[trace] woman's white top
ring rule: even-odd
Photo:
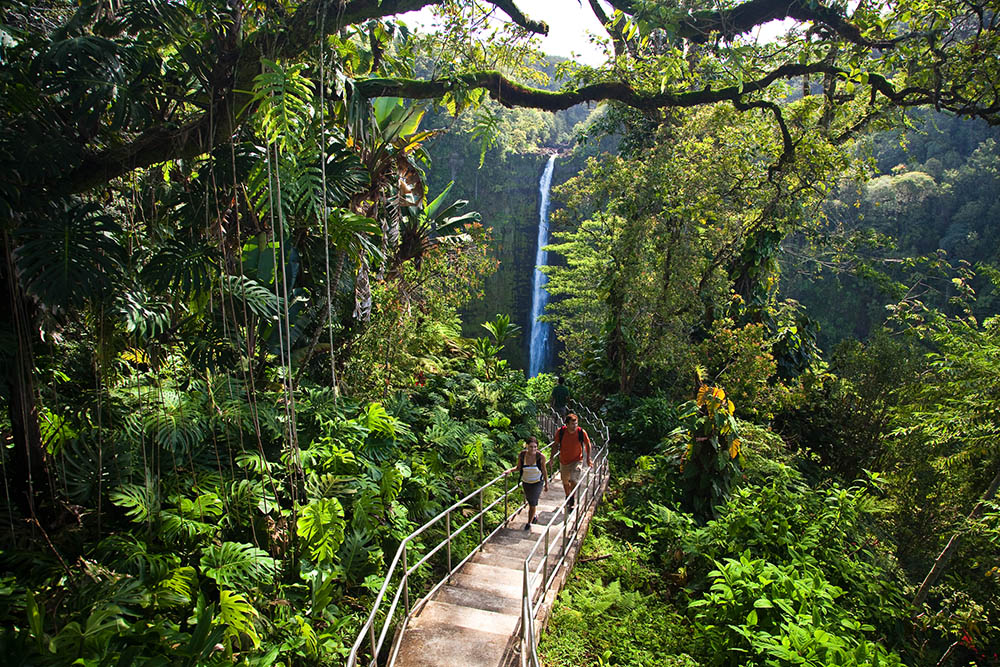
[[[537,456],[534,464],[529,464],[523,463],[523,454],[522,459],[521,482],[531,484],[542,481],[542,474]]]

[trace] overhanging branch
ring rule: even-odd
[[[674,36],[696,43],[706,43],[714,34],[724,39],[731,39],[773,20],[786,18],[825,24],[846,41],[872,48],[890,48],[894,42],[869,40],[863,36],[859,28],[848,20],[841,9],[799,0],[750,0],[731,8],[714,11],[704,11],[679,15],[679,20],[675,28],[671,30]],[[630,0],[608,0],[609,4],[622,11],[634,15],[638,10]]]
[[[374,78],[356,82],[356,90],[366,97],[404,97],[414,99],[438,98],[455,90],[485,88],[493,98],[503,105],[534,108],[549,111],[560,111],[582,103],[613,100],[641,110],[652,110],[662,108],[683,108],[741,99],[745,95],[762,91],[776,81],[812,73],[825,72],[833,68],[825,63],[810,64],[787,64],[779,67],[757,80],[744,83],[742,87],[734,85],[723,88],[680,92],[645,93],[636,91],[626,84],[618,82],[607,82],[588,85],[575,90],[553,92],[525,86],[509,80],[497,71],[474,72],[446,79],[430,80]]]

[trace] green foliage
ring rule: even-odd
[[[751,292],[755,295],[749,320],[761,326],[776,309],[776,272],[766,268],[775,262],[754,243],[761,241],[774,254],[785,230],[800,224],[799,211],[817,201],[816,193],[801,180],[819,178],[840,166],[845,155],[833,150],[816,151],[807,163],[770,175],[796,196],[772,198],[770,188],[756,188],[766,161],[782,151],[774,135],[758,126],[760,119],[734,115],[721,106],[690,113],[676,112],[649,137],[651,145],[629,159],[611,156],[589,159],[586,170],[557,189],[557,195],[566,205],[557,218],[569,230],[556,232],[550,250],[565,257],[565,266],[548,266],[548,290],[556,299],[547,312],[564,344],[566,366],[584,370],[595,395],[617,392],[647,394],[662,390],[682,396],[696,367],[706,365],[697,346],[708,338],[710,348],[713,322],[724,317],[733,290],[746,302]],[[741,352],[736,358],[749,359],[754,329],[745,329],[745,339],[725,345]],[[761,330],[756,341],[774,345],[781,339],[774,332]],[[754,369],[747,386],[758,390],[759,374],[771,368]],[[717,359],[710,370],[716,374],[726,369],[726,359]],[[805,105],[794,113],[811,113]]]
[[[584,664],[654,664],[668,653],[695,664],[728,666],[790,664],[831,665],[917,664],[907,635],[912,611],[905,598],[907,582],[883,531],[885,513],[891,508],[880,477],[847,488],[827,482],[812,484],[791,465],[800,463],[776,435],[765,428],[734,421],[730,404],[722,392],[705,386],[698,400],[679,410],[657,400],[630,401],[634,411],[615,422],[631,429],[656,429],[679,412],[681,420],[709,420],[717,431],[739,432],[739,474],[731,475],[729,498],[718,500],[714,517],[707,519],[682,509],[689,496],[683,472],[678,469],[681,453],[669,447],[623,462],[598,516],[583,554],[598,554],[603,558],[578,566],[567,590],[557,602],[552,624],[541,648],[547,659]],[[669,627],[658,631],[659,649],[645,653],[654,642],[643,638],[645,629],[669,618]],[[651,620],[626,624],[616,605]]]
[[[552,390],[556,385],[556,376],[546,373],[540,373],[535,376],[527,380],[526,389],[527,393],[536,404],[543,405],[548,404],[550,399]]]
[[[19,245],[15,253],[15,261],[25,288],[43,303],[54,309],[79,307],[89,300],[109,299],[111,288],[122,274],[124,251],[120,240],[122,232],[120,225],[95,202],[79,202],[60,209],[54,209],[18,228]]]
[[[892,409],[912,399],[915,383],[924,364],[922,348],[911,341],[890,336],[888,331],[874,335],[866,344],[847,340],[836,347],[831,357],[829,372],[803,377],[801,394],[776,415],[775,427],[792,446],[816,453],[822,464],[847,482],[864,474],[863,470],[880,469],[887,452],[888,438],[892,429]]]
[[[541,641],[540,651],[546,664],[592,666],[613,664],[650,666],[697,667],[699,663],[688,655],[691,636],[684,616],[670,604],[659,588],[657,572],[649,566],[640,549],[601,532],[586,541],[570,581],[554,606],[552,619]]]
[[[707,381],[725,387],[727,393],[738,408],[739,415],[765,420],[773,417],[774,412],[781,408],[787,397],[787,389],[781,382],[770,382],[778,374],[778,364],[770,349],[772,345],[766,327],[762,324],[746,324],[738,327],[732,319],[726,317],[715,320],[709,329],[707,339],[697,347],[697,358],[703,360]]]
[[[784,288],[789,295],[802,302],[821,326],[819,344],[828,349],[847,337],[863,340],[878,332],[885,320],[885,307],[898,301],[916,281],[934,289],[920,298],[927,303],[943,308],[952,294],[932,266],[921,267],[907,259],[917,257],[936,258],[940,250],[952,261],[996,264],[996,250],[984,225],[995,217],[1000,183],[997,172],[997,131],[987,125],[926,109],[913,109],[899,126],[870,134],[860,142],[859,151],[870,156],[872,164],[832,189],[824,205],[825,220],[821,233],[795,240],[793,251],[782,260],[788,270],[795,270],[801,277]],[[975,308],[980,319],[996,311],[994,296],[986,296]],[[979,292],[989,285],[981,276],[973,285]]]
[[[201,295],[211,288],[212,275],[219,259],[212,248],[202,243],[178,240],[171,240],[158,249],[143,268],[141,274],[142,279],[153,289],[162,293],[176,293],[189,298]]]
[[[308,549],[312,559],[319,563],[331,563],[343,541],[345,524],[343,508],[337,498],[322,498],[313,501],[300,509],[297,524],[297,533],[303,541],[303,546]]]
[[[534,170],[540,157],[514,153],[567,145],[583,107],[562,115],[503,108],[461,82],[468,67],[486,66],[537,81],[520,29],[501,27],[487,40],[468,39],[483,10],[474,3],[441,3],[445,34],[411,39],[404,25],[375,16],[361,25],[328,25],[295,2],[271,9],[223,3],[23,3],[4,8],[0,37],[0,212],[11,266],[2,269],[2,348],[19,353],[0,381],[0,431],[15,439],[0,451],[9,486],[0,590],[0,645],[8,662],[22,664],[340,664],[396,544],[423,520],[507,467],[546,396],[507,363],[518,332],[508,317],[487,323],[491,338],[464,341],[459,314],[495,267],[489,231],[443,186],[429,197],[427,107],[371,92],[427,66],[447,89],[440,106],[480,112],[454,120],[455,130],[481,139],[439,162],[458,172],[465,154],[479,163],[474,190],[503,191],[498,174],[517,162]],[[618,549],[608,569],[569,592],[566,618],[589,637],[583,651],[566,653],[572,663],[680,664],[726,658],[722,641],[760,662],[866,660],[880,652],[873,640],[898,643],[902,610],[890,554],[873,543],[866,493],[833,485],[811,488],[767,455],[780,450],[760,427],[740,424],[742,447],[761,447],[741,490],[734,410],[726,400],[669,408],[700,364],[738,400],[743,416],[768,419],[786,395],[781,383],[813,367],[812,331],[776,304],[777,256],[787,231],[804,227],[829,180],[849,158],[827,138],[850,135],[880,113],[883,97],[868,98],[869,74],[892,73],[894,85],[930,85],[939,105],[991,95],[997,78],[988,29],[972,43],[956,33],[927,52],[926,40],[895,39],[904,25],[933,36],[976,16],[918,2],[881,12],[863,6],[852,13],[866,39],[894,41],[866,63],[864,45],[841,50],[832,31],[792,37],[779,55],[814,66],[817,48],[828,54],[826,95],[785,96],[787,90],[750,88],[734,103],[662,115],[611,110],[605,119],[625,125],[629,157],[600,157],[562,189],[568,206],[555,247],[568,261],[551,269],[554,309],[578,392],[596,407],[609,389],[635,412],[618,420],[638,467],[608,522],[637,543]],[[958,521],[996,463],[993,320],[964,318],[925,336],[931,355],[918,401],[893,403],[892,439],[884,451],[852,458],[851,469],[881,461],[894,467],[890,497],[897,536],[906,517],[926,539],[898,541],[918,562],[956,525],[978,555],[938,590],[924,632],[932,649],[988,616],[974,641],[992,642],[996,621],[995,529]],[[921,251],[992,253],[987,226],[994,212],[996,146],[982,140],[965,163],[941,149],[855,193],[868,220]],[[608,71],[561,66],[567,86],[627,82],[635,90],[678,94],[744,84],[774,62],[775,51],[724,38],[687,49],[679,33],[700,8],[636,6],[636,16],[614,15],[630,43]],[[868,400],[869,415],[892,403],[865,392],[860,371],[810,395],[820,416],[839,391]],[[682,475],[662,439],[681,420],[689,450]],[[703,527],[673,507],[683,495],[720,516]],[[698,595],[719,595],[718,618],[684,614]],[[746,608],[765,597],[800,605],[776,618]],[[979,286],[957,273],[942,292],[946,300]],[[904,278],[868,265],[884,286],[897,291]],[[924,68],[927,55],[957,57],[956,68]],[[497,239],[506,245],[518,234],[496,218]],[[734,290],[749,304],[743,313],[726,305]],[[418,556],[436,535],[411,543]],[[783,113],[780,136],[769,113]]]
[[[249,544],[224,542],[220,545],[209,545],[203,549],[200,564],[203,575],[216,581],[220,589],[231,588],[249,590],[270,582],[277,571],[278,563],[266,552]]]
[[[225,635],[231,650],[242,646],[243,639],[247,638],[252,644],[253,649],[260,645],[260,638],[255,625],[259,612],[246,599],[243,595],[226,590],[221,590],[219,601],[219,615],[215,621],[225,627]]]
[[[295,150],[307,135],[306,129],[310,121],[309,101],[312,97],[310,81],[303,75],[304,65],[295,65],[286,67],[265,58],[261,60],[265,70],[254,78],[253,101],[256,105],[255,119],[265,140],[283,150]]]
[[[521,329],[518,325],[512,324],[508,315],[497,314],[495,320],[483,323],[482,326],[490,333],[492,340],[484,337],[478,338],[473,342],[473,350],[476,369],[482,373],[486,380],[496,379],[505,371],[507,364],[506,360],[499,359],[499,354],[504,348],[505,341],[518,335]]]
[[[781,567],[760,559],[743,558],[727,559],[709,574],[710,587],[704,596],[692,602],[690,607],[695,610],[695,629],[706,644],[709,665],[760,665],[792,663],[817,667],[832,665],[874,666],[879,665],[903,665],[902,661],[879,644],[865,638],[864,632],[875,633],[876,627],[862,623],[838,601],[845,591],[828,583],[819,569],[804,563]]]
[[[719,505],[726,500],[735,478],[740,472],[741,443],[738,437],[733,403],[721,388],[701,385],[696,399],[679,407],[681,425],[671,434],[672,442],[684,448],[680,460],[681,482],[685,501],[695,514],[701,517],[715,516]]]

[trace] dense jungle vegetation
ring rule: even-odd
[[[571,582],[558,601],[540,649],[552,665],[998,665],[1000,649],[1000,333],[996,223],[1000,208],[1000,16],[993,2],[937,0],[665,2],[661,0],[591,0],[587,6],[605,27],[605,66],[543,59],[531,37],[549,29],[531,18],[531,2],[456,0],[283,0],[260,4],[211,0],[5,0],[0,6],[0,382],[3,493],[0,497],[0,656],[10,665],[342,665],[401,540],[438,511],[511,465],[555,382],[550,374],[528,379],[508,351],[522,336],[517,289],[489,284],[506,242],[525,248],[519,212],[496,212],[504,172],[537,172],[545,151],[563,150],[569,169],[558,185],[548,314],[563,346],[561,366],[574,396],[599,411],[612,427],[613,480]],[[433,35],[414,32],[399,13],[433,6],[443,27]],[[776,18],[787,19],[780,37],[754,38],[756,29]],[[440,536],[431,533],[414,543],[417,555]]]

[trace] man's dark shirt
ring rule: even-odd
[[[566,407],[569,393],[568,388],[564,385],[556,385],[553,389],[551,395],[551,404],[557,411]]]

